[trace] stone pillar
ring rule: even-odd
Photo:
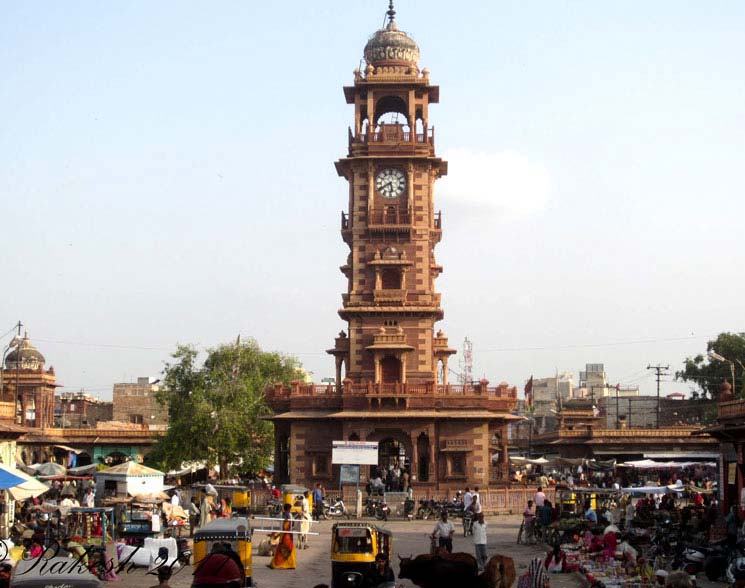
[[[447,387],[448,383],[448,357],[446,356],[442,358],[443,368],[443,378],[442,385]]]
[[[509,479],[509,466],[508,443],[508,425],[503,425],[501,429],[501,449],[500,462],[502,466],[502,479]]]
[[[401,383],[404,384],[406,383],[406,378],[407,362],[406,358],[408,354],[404,352],[400,354],[401,372]]]
[[[343,359],[341,355],[335,355],[335,368],[336,372],[335,374],[336,384],[336,388],[337,392],[341,391],[342,382],[341,375],[342,370],[341,370]]]

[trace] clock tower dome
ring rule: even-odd
[[[347,103],[354,106],[354,127],[349,129],[348,155],[335,163],[338,174],[346,179],[349,187],[348,210],[341,214],[341,234],[350,251],[346,263],[340,268],[348,280],[339,314],[348,324],[348,330],[338,338],[336,346],[328,351],[336,357],[336,385],[341,388],[343,379],[356,383],[390,384],[447,383],[447,360],[456,351],[449,348],[445,336],[435,333],[435,323],[444,317],[434,282],[443,269],[436,263],[435,248],[441,239],[442,217],[435,207],[434,188],[436,180],[447,173],[447,163],[436,156],[434,131],[429,122],[429,106],[439,101],[439,88],[430,84],[429,72],[418,67],[419,49],[415,42],[397,27],[392,2],[388,12],[388,23],[370,38],[364,50],[366,68],[354,72],[354,85],[343,88]]]

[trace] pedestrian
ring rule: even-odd
[[[388,557],[385,553],[379,552],[375,557],[375,564],[370,574],[369,581],[369,585],[374,586],[378,586],[395,581],[395,576],[393,571],[389,565]]]
[[[312,495],[313,503],[314,520],[320,520],[323,513],[323,502],[324,490],[321,482],[317,483]]]
[[[309,503],[310,491],[305,491],[301,500],[301,524],[300,526],[301,534],[299,538],[299,549],[307,549],[308,547],[307,541],[308,535],[307,535],[310,530],[310,522],[312,519],[310,511],[310,501]]]
[[[534,496],[533,500],[536,507],[536,510],[542,508],[546,499],[546,495],[543,491],[543,487],[539,486]]]
[[[530,562],[528,570],[518,579],[517,588],[548,588],[549,584],[549,579],[544,567],[543,561],[539,558],[535,558]]]
[[[199,507],[197,504],[195,495],[194,497],[193,495],[188,506],[189,523],[190,529],[190,537],[193,537],[195,528],[199,522],[201,512]]]
[[[200,511],[199,518],[199,529],[203,528],[210,520],[210,512],[211,508],[208,496],[205,491],[201,498],[199,510]]]
[[[533,501],[529,499],[527,505],[523,513],[523,520],[518,535],[518,544],[534,544],[535,542],[534,528],[535,522],[535,514],[533,510]]]
[[[487,560],[487,526],[484,517],[483,512],[479,512],[476,516],[476,520],[472,523],[472,531],[475,551],[475,555],[477,560],[479,572],[484,570]]]
[[[157,570],[158,584],[152,586],[149,588],[170,588],[169,581],[172,575],[172,571],[170,566],[165,565],[161,565]]]
[[[290,533],[293,524],[291,514],[292,505],[289,503],[284,503],[282,530],[286,532],[280,532],[280,539],[273,558],[268,567],[274,569],[296,569],[296,553],[292,533]]]
[[[93,508],[95,503],[94,491],[93,487],[88,487],[84,494],[83,501],[83,506],[87,508]]]
[[[436,538],[438,539],[438,546],[445,549],[448,553],[452,553],[453,546],[452,543],[452,539],[455,531],[453,523],[448,520],[448,514],[446,509],[441,512],[441,518],[437,522],[431,536],[433,540]]]
[[[470,509],[473,513],[475,515],[482,513],[482,506],[479,494],[474,494]]]
[[[470,507],[473,500],[473,495],[469,486],[465,488],[465,493],[463,497],[463,504],[464,510],[468,510]]]

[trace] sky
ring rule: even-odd
[[[159,375],[177,344],[193,344],[202,349],[253,336],[264,349],[295,355],[317,381],[334,374],[333,358],[324,353],[344,324],[336,313],[347,285],[339,269],[348,253],[339,233],[340,211],[346,206],[347,186],[332,164],[346,155],[347,127],[353,123],[353,108],[345,104],[341,87],[352,84],[366,41],[384,22],[387,0],[251,2],[133,1],[122,3],[67,0],[63,3],[5,2],[0,7],[0,231],[3,265],[0,282],[0,342],[4,350],[19,319],[64,387],[110,399],[114,383]],[[435,199],[443,214],[443,240],[435,252],[445,271],[437,282],[445,312],[444,329],[454,348],[472,340],[475,376],[522,387],[526,380],[603,363],[610,381],[656,393],[651,364],[669,365],[672,373],[722,331],[745,331],[745,248],[740,246],[745,192],[745,3],[736,0],[708,3],[680,0],[601,2],[590,0],[479,1],[397,0],[397,21],[420,45],[420,65],[441,88],[440,103],[430,109],[439,155],[449,161],[449,175],[436,183]],[[662,394],[689,391],[688,383],[662,382]]]

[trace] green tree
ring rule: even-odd
[[[700,354],[692,358],[687,358],[682,371],[676,372],[676,380],[689,382],[693,384],[692,392],[694,397],[709,397],[717,400],[719,393],[719,388],[725,378],[734,384],[736,394],[741,397],[745,391],[745,333],[720,333],[716,339],[707,343],[707,356]],[[724,359],[716,359],[717,355]],[[732,375],[734,369],[734,383]]]
[[[293,358],[276,353],[263,352],[255,341],[239,342],[210,349],[203,364],[198,366],[197,351],[191,346],[179,346],[172,356],[174,361],[165,365],[162,381],[164,385],[156,397],[169,411],[169,426],[166,434],[156,445],[148,458],[149,463],[164,469],[179,468],[184,461],[206,461],[210,466],[219,465],[222,478],[227,478],[233,470],[242,473],[254,473],[269,465],[273,448],[273,425],[264,418],[271,412],[266,403],[264,393],[267,385],[277,382],[288,383],[297,377],[298,362]]]

